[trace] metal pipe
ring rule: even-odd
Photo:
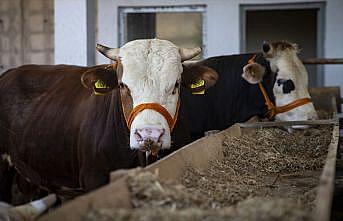
[[[246,123],[239,123],[239,126],[243,128],[258,128],[273,127],[286,126],[305,125],[329,125],[331,124],[336,125],[338,122],[338,120],[333,118],[333,119],[314,120],[300,121],[275,121],[269,122],[271,121],[266,122],[262,122]]]
[[[313,65],[320,64],[343,64],[343,58],[312,58],[308,59],[304,59],[302,60],[303,64]]]

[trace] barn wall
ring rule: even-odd
[[[343,0],[328,0],[327,6],[327,10],[325,38],[325,57],[330,58],[343,58],[343,23],[342,25],[343,17]],[[326,65],[325,68],[325,86],[341,86],[341,94],[343,94],[343,65]]]
[[[32,63],[39,64],[49,64],[53,63],[54,22],[53,19],[53,0],[0,0],[0,73],[6,69],[24,64]]]
[[[7,0],[0,1],[0,74],[4,70],[22,63],[22,56],[21,52],[22,48],[22,36],[21,25],[22,21],[21,16],[20,0],[15,0],[11,1]]]
[[[324,57],[343,57],[343,29],[341,22],[343,19],[343,1],[339,0],[247,0],[213,0],[209,1],[201,0],[161,0],[157,1],[153,0],[99,0],[98,7],[98,30],[97,41],[109,45],[118,47],[118,16],[118,7],[129,6],[173,6],[196,5],[206,5],[206,18],[207,22],[206,29],[206,39],[207,57],[218,55],[227,54],[240,53],[240,13],[239,8],[241,4],[288,4],[322,2],[326,3],[324,22],[324,28],[326,31],[324,34]],[[325,67],[324,83],[326,86],[333,85],[343,85],[343,65],[333,65]],[[102,56],[97,53],[96,58],[98,63],[109,62]]]
[[[98,40],[109,45],[118,46],[118,7],[133,6],[171,6],[206,5],[206,18],[207,22],[206,29],[206,37],[207,57],[212,56],[225,54],[240,53],[240,19],[239,8],[240,4],[272,4],[290,2],[296,2],[300,3],[307,2],[317,2],[312,0],[295,0],[291,1],[287,0],[229,0],[213,0],[209,1],[203,0],[158,0],[160,1],[148,0],[143,1],[137,0],[99,0],[98,11],[99,9],[99,27]],[[106,60],[98,55],[97,58],[98,62],[103,62]]]
[[[91,42],[89,28],[93,28],[92,20],[88,21],[88,18],[92,19],[94,17],[86,13],[88,12],[94,14],[94,8],[90,9],[88,3],[94,0],[55,0],[55,64],[68,64],[81,65],[85,66],[91,63],[88,58],[93,55],[88,54],[89,42]]]

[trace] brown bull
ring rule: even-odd
[[[177,117],[178,108],[182,108],[182,104],[176,105],[179,95],[181,76],[188,85],[193,81],[198,81],[202,76],[189,76],[197,73],[190,71],[183,74],[181,62],[184,58],[184,52],[165,40],[138,40],[128,44],[120,49],[121,53],[112,65],[102,65],[91,67],[84,67],[61,65],[28,65],[7,71],[0,79],[0,200],[9,201],[11,180],[13,176],[7,168],[15,168],[24,181],[41,188],[61,194],[80,193],[94,189],[108,182],[108,172],[121,168],[131,168],[139,165],[137,153],[148,150],[147,145],[166,150],[181,147],[189,141],[189,137],[182,124],[182,116]],[[203,72],[206,88],[214,84],[216,80],[215,73]],[[193,53],[185,57],[191,58],[199,52]],[[169,123],[171,118],[177,124]],[[212,74],[215,78],[208,78]]]

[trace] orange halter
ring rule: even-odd
[[[309,98],[304,98],[296,100],[288,104],[281,106],[277,107],[270,99],[266,91],[261,82],[258,83],[258,84],[261,91],[265,100],[265,103],[268,109],[268,111],[267,116],[269,120],[273,119],[277,114],[283,113],[291,110],[295,108],[311,102],[311,99]],[[253,63],[255,58],[256,58],[256,53],[253,57],[248,60],[248,64],[249,64]]]
[[[157,103],[143,103],[138,105],[132,109],[128,117],[124,113],[124,117],[128,128],[130,131],[131,125],[135,117],[142,111],[146,109],[150,109],[155,111],[161,114],[166,120],[169,126],[171,132],[174,128],[177,120],[180,106],[180,98],[178,98],[178,100],[175,113],[174,118],[170,115],[168,111],[161,105]],[[121,67],[117,64],[121,62],[120,61],[119,59],[118,63],[114,63],[111,65],[113,69],[119,72],[119,67]],[[125,108],[123,104],[123,101],[121,101],[122,108],[125,113]],[[120,93],[121,99],[123,99],[121,91]]]
[[[128,128],[130,129],[131,127],[131,125],[135,117],[142,111],[146,109],[150,109],[155,111],[161,114],[166,120],[169,126],[171,132],[174,128],[178,117],[178,115],[180,104],[180,99],[178,99],[176,110],[174,117],[174,119],[165,108],[159,104],[155,103],[143,103],[138,105],[134,108],[133,109],[130,114],[126,120]]]

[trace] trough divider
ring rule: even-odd
[[[334,127],[331,142],[328,148],[328,152],[326,160],[319,182],[317,194],[316,199],[316,204],[314,216],[314,221],[329,221],[331,217],[331,209],[334,189],[335,179],[336,164],[339,135],[339,127],[338,123]]]
[[[40,221],[83,221],[85,215],[90,209],[95,208],[125,208],[127,209],[132,208],[130,197],[130,192],[126,181],[128,176],[124,176],[116,180],[116,182],[110,183],[96,190],[75,198],[75,199],[63,204],[61,208],[55,210],[45,215],[38,219]]]
[[[337,120],[335,119],[327,119],[323,120],[317,120],[299,121],[283,121],[267,122],[263,122],[245,123],[239,123],[239,126],[243,128],[260,128],[273,127],[286,126],[305,125],[322,125],[337,124]]]

